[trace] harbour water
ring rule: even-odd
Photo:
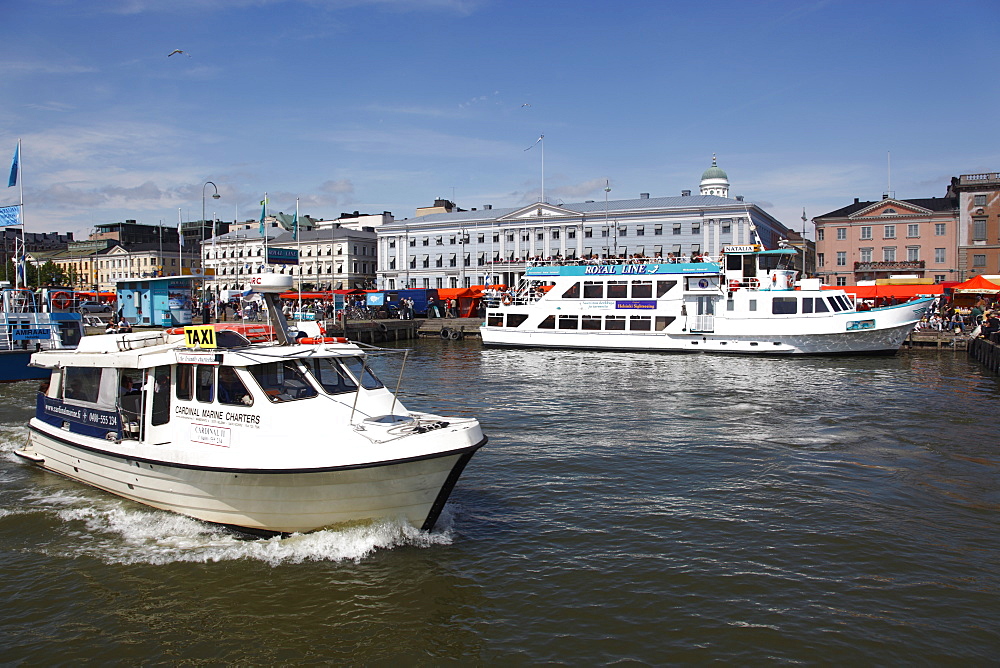
[[[404,372],[401,400],[411,408],[480,418],[491,442],[471,460],[436,531],[427,534],[397,523],[348,527],[281,539],[247,539],[168,513],[150,510],[24,465],[11,452],[24,442],[36,384],[28,382],[0,386],[0,657],[12,665],[93,663],[386,664],[680,663],[719,660],[736,664],[845,663],[987,664],[1000,655],[1000,445],[997,433],[1000,380],[955,352],[905,352],[890,358],[779,359],[586,352],[483,350],[475,340],[415,342]]]

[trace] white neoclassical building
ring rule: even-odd
[[[751,224],[766,247],[775,248],[779,239],[788,236],[788,229],[759,206],[740,197],[729,198],[729,179],[713,158],[713,165],[703,173],[700,195],[693,196],[687,189],[677,196],[651,198],[646,192],[631,200],[590,200],[574,203],[539,202],[523,206],[499,209],[490,205],[465,211],[446,200],[437,200],[434,206],[417,211],[424,214],[411,219],[394,220],[378,228],[379,289],[444,288],[498,283],[513,284],[522,276],[527,259],[639,256],[654,257],[706,255],[717,257],[724,245],[752,243],[755,239]]]

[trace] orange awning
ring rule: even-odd
[[[944,295],[944,286],[939,284],[932,285],[884,285],[862,286],[823,286],[827,289],[841,289],[850,294],[854,294],[857,299],[896,298],[910,299],[922,296]]]

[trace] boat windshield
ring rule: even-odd
[[[275,403],[318,396],[318,392],[307,380],[294,361],[287,360],[279,362],[275,362],[250,366],[248,369],[271,402]]]
[[[340,362],[333,358],[316,358],[307,362],[307,366],[314,377],[328,394],[335,394],[353,392],[357,390],[357,383]]]
[[[382,383],[362,358],[356,357],[353,357],[341,360],[355,379],[360,379],[362,387],[369,390],[385,387]]]

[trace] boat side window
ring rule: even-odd
[[[233,367],[225,366],[220,366],[218,369],[218,403],[228,405],[253,405],[253,399],[249,391],[238,375]]]
[[[727,271],[737,271],[742,269],[744,255],[736,255],[730,254],[726,256],[726,267]]]
[[[825,313],[829,312],[829,308],[828,308],[824,299],[820,297],[816,298],[814,302],[815,306],[815,313]]]
[[[518,327],[529,317],[525,314],[507,314],[507,327]]]
[[[649,316],[631,316],[629,319],[629,327],[631,331],[651,331],[652,318]]]
[[[537,326],[541,329],[555,329],[555,315],[549,315]]]
[[[319,358],[306,362],[313,376],[328,394],[336,394],[353,392],[358,388],[355,381],[335,358]]]
[[[604,299],[604,281],[584,281],[583,294],[585,299]]]
[[[214,365],[196,365],[196,381],[195,385],[196,389],[196,397],[198,401],[208,403],[213,402],[215,394],[215,369]]]
[[[656,293],[657,298],[662,297],[674,287],[677,283],[677,281],[668,281],[658,280],[657,283],[657,289]]]
[[[575,282],[572,286],[567,289],[562,295],[563,298],[580,298],[580,282]]]
[[[318,392],[306,379],[294,361],[286,360],[281,362],[276,362],[255,365],[248,367],[251,373],[271,402],[275,403],[317,396]]]
[[[624,316],[606,316],[605,323],[605,330],[620,331],[624,331],[626,328],[626,320]]]
[[[66,367],[64,375],[64,391],[63,395],[65,399],[93,403],[97,403],[99,395],[102,372],[102,368],[80,367]]]
[[[494,327],[503,327],[503,313],[489,313],[487,317],[487,326]]]
[[[809,313],[813,313],[813,298],[807,297],[802,299],[802,313],[805,314]]]
[[[193,389],[194,385],[193,381],[194,365],[187,364],[177,365],[176,376],[176,385],[175,392],[177,400],[183,400],[190,401],[193,397]]]
[[[772,314],[797,314],[797,297],[775,297],[772,301]]]
[[[655,321],[655,331],[662,331],[668,327],[676,318],[673,316],[656,316]]]
[[[651,298],[653,293],[652,281],[632,281],[632,298]]]
[[[830,304],[833,308],[833,312],[839,312],[843,310],[842,306],[837,302],[835,298],[831,297],[827,299],[829,299]]]
[[[384,386],[371,369],[364,362],[362,358],[353,357],[343,360],[348,370],[353,376],[356,379],[360,378],[361,384],[363,388],[368,390],[380,388]]]
[[[751,312],[756,312],[757,310],[757,300],[755,299],[750,299],[752,300],[748,300],[748,310]]]
[[[608,281],[607,286],[607,299],[623,299],[627,298],[627,290],[628,286],[625,281]]]
[[[600,330],[602,318],[599,316],[593,316],[583,315],[581,322],[581,329],[586,330]]]
[[[849,301],[845,296],[841,295],[837,295],[836,298],[841,304],[845,310],[851,310],[851,305]]]
[[[151,378],[153,383],[152,411],[151,424],[155,426],[166,424],[170,419],[170,382],[171,366],[166,365],[153,368],[147,378]]]
[[[574,315],[560,315],[558,321],[558,329],[562,330],[567,329],[575,330],[579,328],[578,321],[578,316]]]

